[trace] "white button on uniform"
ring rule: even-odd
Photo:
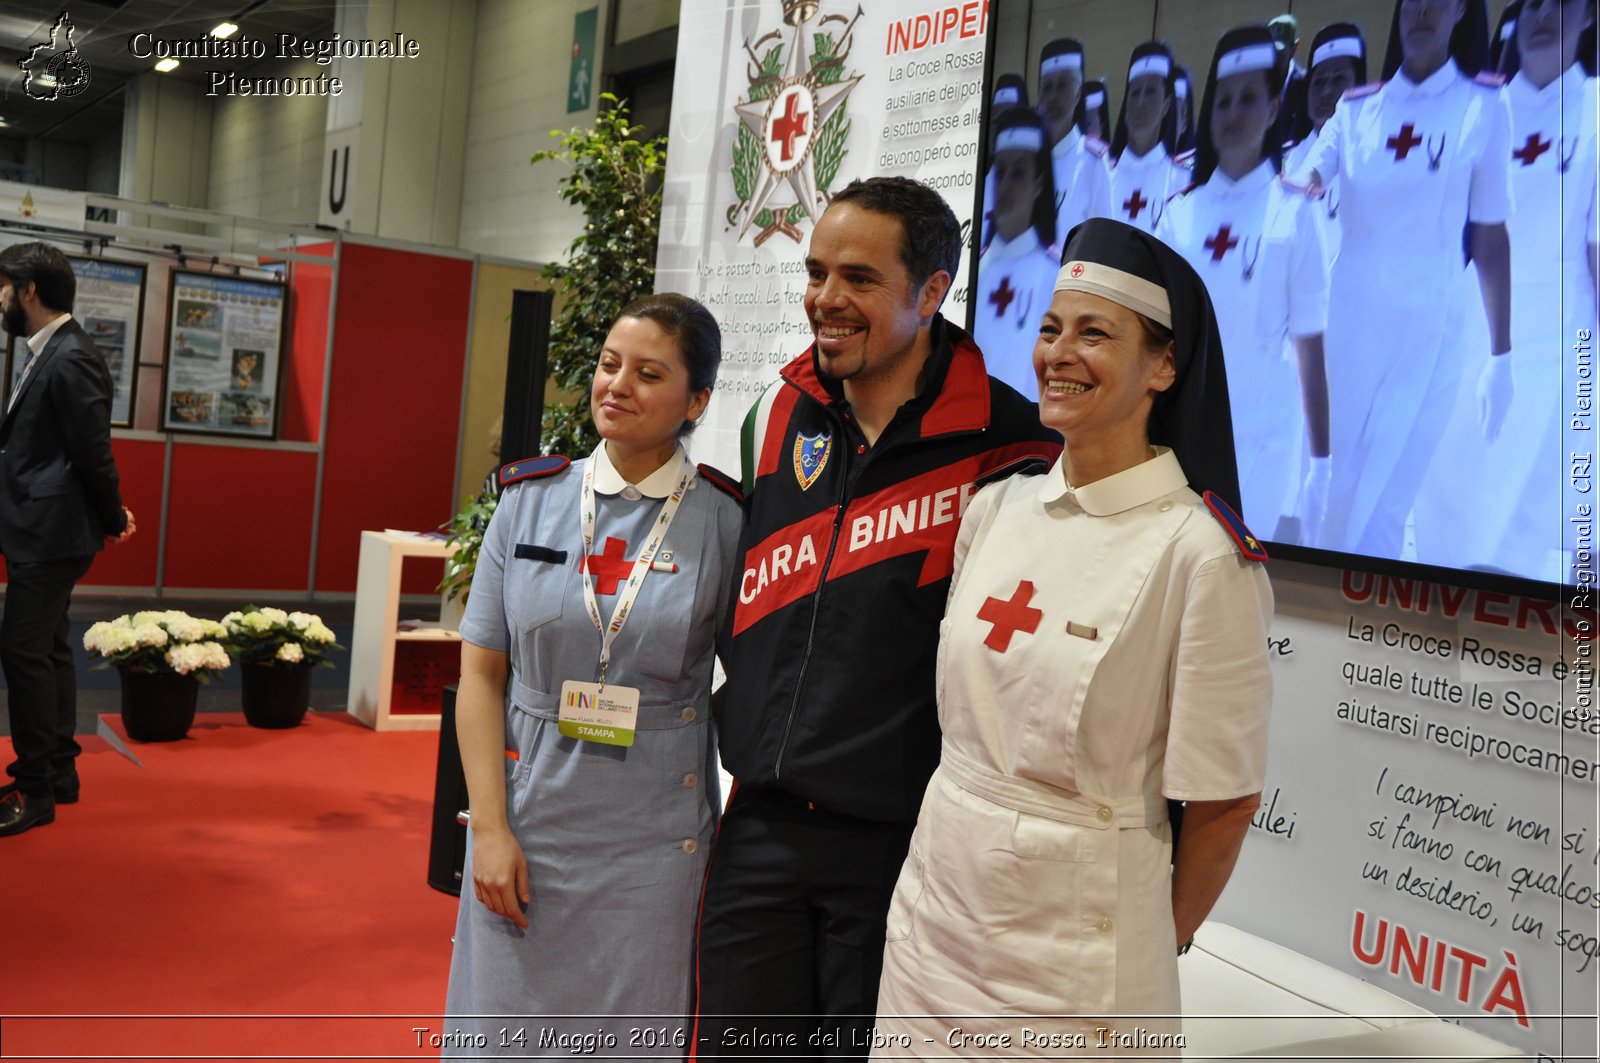
[[[692,706],[686,706],[682,711],[681,716],[684,721],[689,722],[693,722],[697,717],[696,709]]]
[[[1113,921],[1108,917],[1102,917],[1095,925],[1098,932],[1103,935],[1111,934],[1113,928]]]
[[[686,789],[692,789],[696,787],[698,780],[697,774],[692,771],[683,777],[682,785]]]
[[[687,854],[693,854],[697,849],[697,844],[694,839],[690,838],[682,841],[682,850]]]
[[[1112,819],[1114,814],[1112,809],[1108,806],[1101,805],[1096,812],[1096,817],[1103,823],[1109,823]]]
[[[1158,506],[1158,512],[1166,512],[1173,508],[1173,503],[1169,500],[1163,500]]]
[[[620,493],[623,498],[630,501],[636,501],[640,499],[642,495],[638,488],[630,484],[625,486]]]

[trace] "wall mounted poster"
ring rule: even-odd
[[[73,256],[67,256],[77,281],[73,315],[90,335],[107,364],[113,383],[110,423],[118,428],[131,426],[137,372],[146,268],[142,265]],[[8,336],[8,359],[5,379],[7,400],[20,378],[28,360],[25,342]]]
[[[173,271],[170,295],[163,428],[175,431],[194,431],[265,438],[273,438],[284,318],[285,287],[282,283]]]

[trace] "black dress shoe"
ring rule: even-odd
[[[55,818],[55,801],[50,798],[24,794],[18,791],[14,791],[0,802],[0,837],[19,834],[34,827],[51,823]]]

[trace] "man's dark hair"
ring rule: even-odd
[[[849,202],[867,210],[897,218],[902,223],[903,235],[901,257],[915,286],[920,287],[938,270],[945,270],[953,280],[958,270],[963,244],[961,229],[950,207],[940,195],[922,183],[904,177],[874,177],[855,180],[832,197],[831,205]]]
[[[0,275],[8,279],[15,289],[32,282],[41,303],[51,311],[71,313],[74,304],[76,285],[75,277],[66,256],[59,250],[41,241],[11,245],[0,252]]]
[[[676,293],[657,293],[633,300],[619,313],[618,320],[625,318],[649,320],[659,327],[673,339],[688,370],[690,392],[694,393],[714,387],[721,358],[721,333],[716,319],[705,306],[692,298]],[[679,431],[680,436],[688,433],[695,425],[687,420]]]

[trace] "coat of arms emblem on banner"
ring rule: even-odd
[[[800,243],[799,221],[807,218],[814,224],[846,152],[845,142],[850,128],[845,99],[861,78],[845,74],[854,28],[863,11],[858,5],[854,18],[834,13],[822,16],[809,34],[806,28],[819,11],[819,0],[783,0],[783,21],[792,31],[774,30],[745,43],[749,89],[747,98],[733,107],[741,122],[732,152],[732,176],[737,202],[726,210],[729,226],[738,225],[740,240],[755,227],[755,247],[779,232]],[[794,202],[783,203],[777,195],[786,186]]]

